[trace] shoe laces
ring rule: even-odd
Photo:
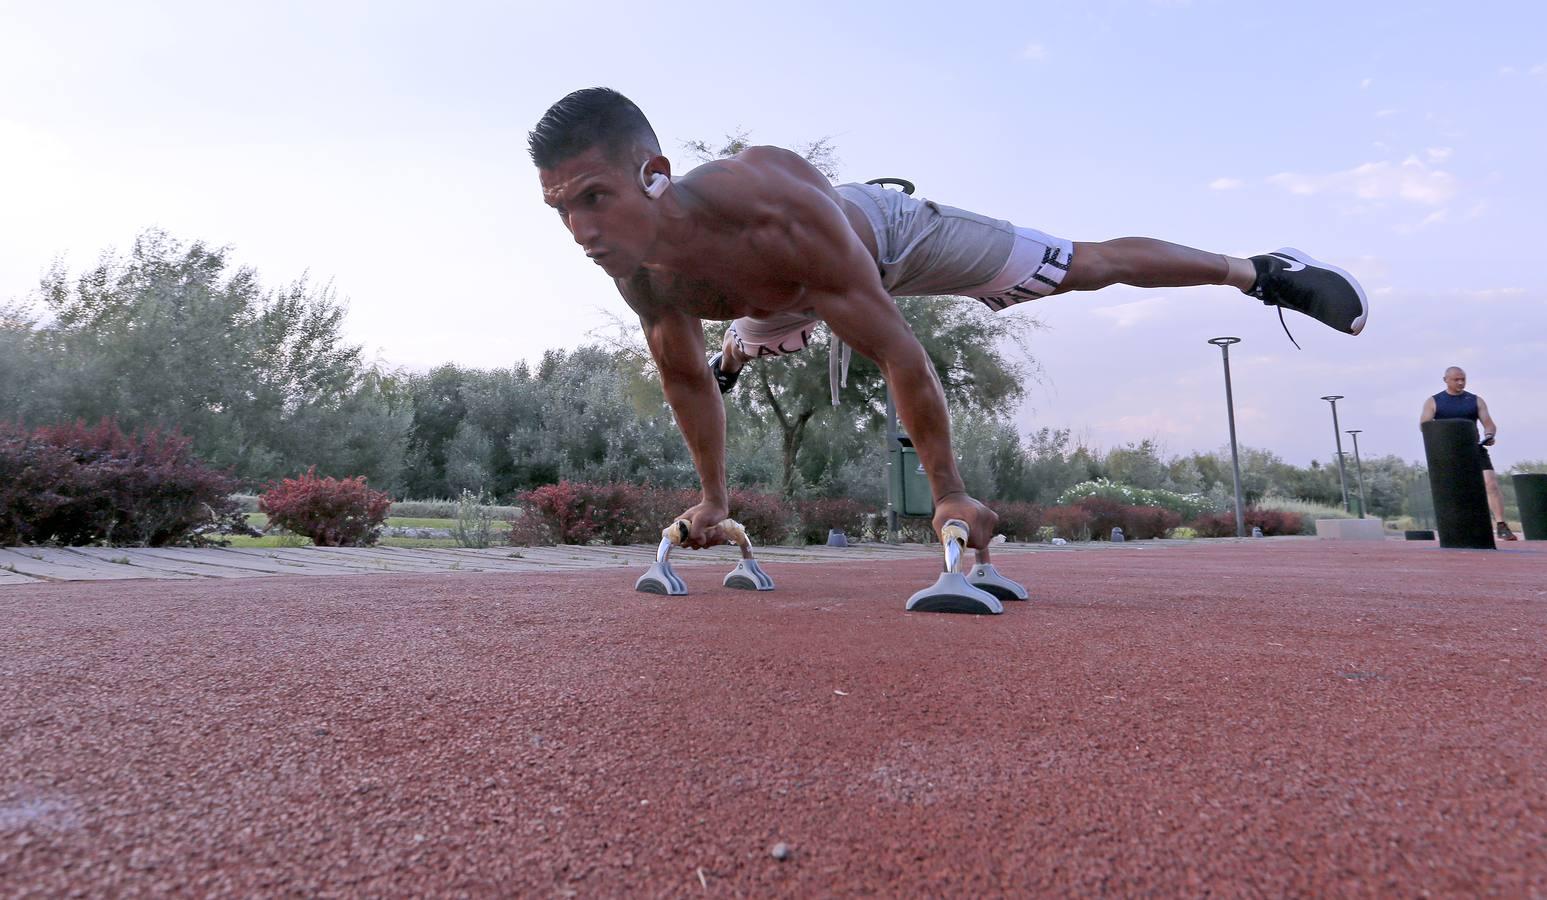
[[[1284,331],[1291,342],[1298,351],[1302,349],[1288,329],[1283,314],[1283,305],[1276,305],[1279,318]]]

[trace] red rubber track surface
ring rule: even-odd
[[[1122,893],[1543,895],[1547,885],[1547,547],[1521,544],[1500,552],[1442,551],[1430,544],[1258,543],[1006,556],[1000,569],[1029,582],[1037,599],[996,618],[902,613],[904,597],[931,578],[929,563],[782,566],[771,595],[721,589],[716,569],[685,569],[691,597],[634,594],[631,570],[530,577],[476,575],[20,586],[0,593],[0,894],[642,895]]]

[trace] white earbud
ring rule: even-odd
[[[649,161],[641,165],[639,179],[644,192],[652,199],[658,199],[670,185],[670,178],[663,173],[656,173],[646,181],[645,171]]]

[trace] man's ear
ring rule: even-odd
[[[670,185],[670,161],[665,157],[658,154],[649,158],[642,164],[639,175],[640,186],[651,199],[658,199]]]

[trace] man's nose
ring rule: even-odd
[[[587,246],[595,240],[599,232],[593,220],[588,217],[576,216],[572,215],[570,221],[570,229],[573,237],[577,243],[583,246]]]

